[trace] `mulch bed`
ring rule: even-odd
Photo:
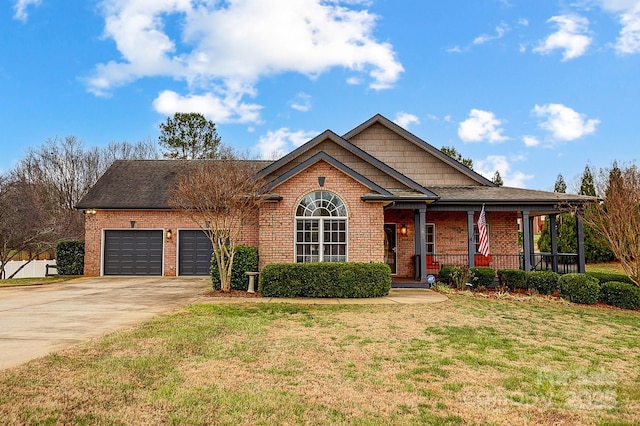
[[[209,292],[205,293],[205,296],[210,297],[221,297],[242,298],[254,298],[263,297],[259,292],[251,293],[246,292],[248,291],[232,289],[230,292],[224,292],[221,290],[213,290]]]

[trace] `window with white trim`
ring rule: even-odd
[[[477,225],[478,224],[474,224],[474,236],[475,250],[475,254],[480,254],[480,238],[479,229]],[[487,233],[489,236],[489,224],[487,224]]]
[[[435,224],[431,223],[427,223],[426,226],[426,236],[425,240],[426,244],[426,254],[430,255],[434,255],[435,253]]]
[[[340,197],[330,191],[315,191],[305,196],[300,202],[296,210],[295,225],[295,256],[296,262],[342,262],[347,261],[347,213],[345,205]]]

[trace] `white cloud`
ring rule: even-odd
[[[528,175],[522,172],[516,171],[512,171],[510,162],[506,156],[496,155],[490,155],[484,159],[478,160],[474,160],[474,170],[476,171],[488,179],[492,179],[497,170],[504,182],[504,186],[513,187],[526,188],[525,182],[533,178],[533,175]],[[513,161],[523,161],[523,158],[517,158]]]
[[[532,51],[540,54],[549,54],[557,49],[563,50],[563,61],[565,61],[576,58],[585,54],[592,40],[588,33],[589,20],[585,18],[577,15],[561,15],[550,18],[547,22],[556,24],[558,28],[556,32],[548,36],[545,40],[540,42]]]
[[[173,91],[165,90],[159,94],[157,98],[153,101],[153,106],[156,111],[165,115],[172,115],[176,112],[199,112],[209,119],[217,123],[238,123],[257,122],[259,121],[261,106],[254,104],[245,103],[241,101],[241,95],[235,93],[231,93],[225,96],[217,96],[211,93],[206,93],[202,95],[189,95],[183,96]]]
[[[200,92],[214,98],[230,97],[242,104],[242,97],[252,91],[260,78],[289,72],[300,73],[314,78],[332,68],[338,67],[350,70],[349,85],[356,79],[368,78],[370,88],[378,90],[392,87],[403,71],[391,44],[377,41],[373,34],[378,17],[363,8],[369,3],[363,1],[283,0],[230,0],[226,1],[178,0],[104,0],[101,4],[105,22],[104,37],[114,41],[122,59],[97,64],[92,74],[87,80],[88,90],[97,95],[107,95],[115,88],[141,78],[158,76],[169,77],[187,83],[190,93]],[[178,34],[170,34],[164,27],[169,19],[178,21],[180,25],[172,27]],[[219,99],[221,104],[226,105],[225,99]]]
[[[640,1],[636,0],[599,0],[604,10],[617,14],[622,28],[614,46],[617,53],[622,54],[633,54],[640,53]]]
[[[311,108],[311,96],[305,93],[298,93],[294,99],[289,102],[289,106],[294,109],[301,112],[308,112]]]
[[[260,137],[258,143],[254,148],[259,154],[260,158],[267,159],[276,159],[281,157],[295,148],[300,146],[319,134],[317,131],[301,131],[291,132],[288,128],[284,127],[274,131],[268,131],[267,134]]]
[[[506,33],[509,29],[508,25],[502,23],[495,28],[496,33],[495,35],[483,34],[475,38],[472,43],[475,45],[483,44],[490,41],[502,38]]]
[[[458,130],[458,134],[461,140],[465,142],[480,142],[485,140],[491,143],[501,142],[507,139],[502,133],[504,131],[501,127],[502,121],[496,118],[493,112],[476,109],[472,109],[469,114],[469,118],[460,123]]]
[[[394,121],[397,124],[401,127],[408,129],[410,124],[420,124],[420,121],[418,117],[412,114],[404,112],[398,112]]]
[[[460,46],[456,45],[446,50],[446,52],[451,53],[462,53],[462,48],[461,50]]]
[[[526,135],[521,138],[526,147],[534,147],[539,145],[540,141],[534,136],[528,135]]]
[[[561,104],[547,104],[542,106],[536,105],[533,110],[533,114],[545,120],[538,125],[542,128],[550,132],[556,140],[567,141],[571,141],[595,132],[597,126],[601,121],[598,119],[587,119],[585,115],[581,114],[570,108]]]
[[[28,17],[27,10],[28,6],[37,6],[41,4],[41,0],[16,0],[14,6],[14,14],[13,18],[22,22],[26,22]]]

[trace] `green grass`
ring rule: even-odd
[[[18,278],[6,279],[0,280],[0,287],[13,287],[24,286],[45,285],[54,284],[63,282],[79,277],[75,276],[55,276],[51,277],[46,277],[24,278]]]
[[[610,273],[614,273],[625,274],[620,262],[614,261],[616,262],[611,262],[591,264],[586,264],[586,271],[589,272]]]
[[[323,306],[286,304],[194,305],[135,327],[94,340],[0,373],[0,424],[167,424],[266,425],[275,424],[397,425],[624,424],[640,424],[640,341],[638,331],[640,312],[578,306],[547,298],[531,297],[524,301],[484,299],[451,294],[449,302],[431,305],[337,305]]]

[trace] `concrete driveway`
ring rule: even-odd
[[[0,288],[0,369],[11,367],[72,345],[84,340],[102,335],[120,328],[134,325],[161,313],[173,310],[197,300],[210,289],[210,279],[206,277],[191,278],[157,277],[102,277],[98,278],[80,278],[64,283],[44,286]]]

